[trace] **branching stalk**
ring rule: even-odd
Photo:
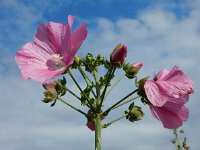
[[[69,69],[68,72],[70,76],[80,91],[86,99],[92,111],[95,112],[95,110],[93,106],[90,101],[91,100],[88,100],[85,94],[76,80],[70,71]]]
[[[116,106],[125,100],[132,95],[138,91],[138,89],[137,89],[133,91],[120,100],[109,108],[105,111],[104,110],[103,115],[105,115],[105,116]]]
[[[84,115],[86,118],[87,116],[87,114],[74,106],[62,99],[63,98],[58,97],[58,101],[59,100],[73,109]]]
[[[127,73],[122,73],[118,79],[116,81],[111,87],[108,91],[109,92],[106,92],[104,99],[108,96],[108,95],[116,86],[122,79],[126,74]]]

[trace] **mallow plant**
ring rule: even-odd
[[[138,79],[137,75],[144,64],[141,62],[127,62],[126,57],[128,53],[128,47],[121,43],[116,45],[113,51],[110,52],[110,56],[104,56],[100,55],[94,56],[89,53],[85,57],[76,55],[77,52],[86,38],[88,33],[86,23],[84,23],[73,31],[72,28],[75,17],[73,16],[68,16],[68,24],[64,23],[49,22],[48,24],[40,24],[39,26],[33,42],[26,43],[16,54],[15,59],[19,67],[23,79],[32,79],[42,84],[44,88],[44,103],[50,103],[51,107],[56,107],[56,103],[60,102],[80,113],[85,118],[87,127],[95,133],[95,150],[101,150],[102,144],[102,130],[109,127],[112,124],[124,118],[133,123],[142,119],[144,115],[141,107],[135,104],[135,101],[140,101],[144,106],[149,108],[151,113],[154,118],[162,123],[164,128],[173,129],[179,128],[189,117],[189,110],[185,105],[189,99],[189,95],[193,93],[194,89],[194,84],[192,80],[187,74],[180,70],[178,66],[175,65],[172,69],[161,69],[154,77],[146,76]],[[130,92],[125,95],[121,95],[118,100],[114,99],[108,103],[106,103],[107,97],[123,78],[129,78],[131,86]],[[121,114],[117,114],[116,119],[107,121],[107,116],[116,109],[125,108],[120,106],[126,106],[127,109]],[[65,99],[70,94],[78,101],[76,106]],[[79,92],[79,94],[70,88],[67,83],[69,79],[73,82]],[[77,80],[81,77],[85,82],[84,86]],[[116,73],[120,71],[123,72],[120,76]],[[76,75],[73,74],[73,70],[77,70],[76,74]],[[84,106],[84,110],[80,109]]]

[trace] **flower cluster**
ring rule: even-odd
[[[194,92],[194,84],[187,74],[182,71],[176,66],[171,70],[164,69],[156,74],[153,80],[150,80],[149,77],[144,77],[138,81],[137,75],[144,64],[142,62],[128,63],[126,60],[128,49],[124,44],[118,44],[110,55],[109,59],[103,56],[99,55],[95,57],[91,54],[89,54],[84,58],[75,55],[85,39],[87,35],[86,23],[84,23],[72,32],[72,27],[74,20],[74,16],[68,16],[68,24],[51,22],[39,25],[36,35],[34,38],[34,43],[26,43],[16,54],[16,61],[21,71],[22,77],[24,79],[31,79],[42,83],[45,90],[43,102],[48,103],[52,102],[51,106],[55,105],[56,101],[60,101],[82,114],[87,118],[87,127],[97,134],[96,138],[100,138],[101,129],[107,127],[113,123],[123,118],[125,118],[133,123],[142,119],[144,114],[141,107],[135,105],[134,100],[140,98],[142,103],[149,106],[151,112],[154,118],[161,121],[165,128],[175,129],[181,126],[183,122],[187,120],[189,115],[189,109],[185,107],[185,105],[189,99],[189,95]],[[106,97],[125,75],[129,80],[135,80],[135,89],[118,101],[113,101],[116,102],[105,110],[104,107]],[[103,125],[101,123],[108,116],[110,112],[129,103],[131,103],[123,115],[116,119]],[[66,101],[62,97],[67,93],[68,93],[75,97],[82,105],[87,107],[88,112],[86,113],[75,106]],[[86,83],[86,87],[83,89],[73,75],[71,71],[77,69],[80,73]],[[73,92],[67,84],[68,79],[65,79],[65,74],[69,75],[80,92],[80,96]],[[115,73],[118,69],[122,69],[123,73],[116,81],[114,84],[110,81],[115,77]],[[103,66],[106,73],[100,76],[99,68]],[[96,142],[97,150],[100,150],[100,143],[101,139],[97,139]],[[60,79],[53,81],[49,81],[62,75],[64,79]],[[126,100],[136,93],[138,95],[136,96],[128,100]]]

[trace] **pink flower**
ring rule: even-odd
[[[18,65],[21,71],[22,77],[24,79],[31,79],[35,80],[39,82],[44,82],[60,75],[73,63],[75,54],[85,39],[87,35],[86,23],[84,23],[73,32],[72,31],[72,27],[74,20],[74,16],[68,16],[68,20],[69,24],[61,23],[49,22],[47,25],[43,24],[39,25],[36,35],[34,39],[34,43],[28,43],[23,46],[16,54],[15,58]]]
[[[155,80],[147,80],[144,85],[144,89],[148,100],[150,104],[149,105],[153,117],[161,121],[164,127],[172,129],[180,127],[183,123],[185,121],[187,121],[189,115],[189,111],[184,105],[189,99],[189,94],[192,94],[194,89],[194,84],[192,80],[184,73],[175,66],[171,71],[164,69],[159,72],[154,79]]]
[[[127,47],[123,44],[118,44],[113,51],[110,56],[110,60],[112,64],[113,65],[117,67],[120,67],[124,64],[126,55],[127,55]]]
[[[189,97],[190,96],[188,95],[193,93],[194,85],[193,81],[188,77],[188,75],[179,70],[177,66],[175,66],[171,71],[164,69],[157,74],[154,80],[147,80],[145,83],[144,88],[148,99],[152,105],[160,107],[164,105],[167,101],[179,104],[184,104],[188,101]]]
[[[162,123],[165,128],[174,129],[178,128],[179,127],[183,124],[184,121],[187,121],[189,115],[189,111],[183,104],[179,104],[169,101],[162,106],[163,107],[159,107],[151,105],[150,104],[150,109],[153,116],[155,118],[162,122]]]

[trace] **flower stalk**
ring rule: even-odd
[[[144,115],[141,107],[137,106],[132,101],[140,97],[143,104],[148,105],[154,118],[162,122],[165,128],[174,129],[179,127],[188,119],[189,111],[185,106],[189,99],[189,94],[194,93],[194,84],[187,74],[183,72],[176,66],[171,70],[164,69],[157,73],[153,80],[149,80],[148,77],[144,77],[139,81],[137,81],[137,74],[143,65],[143,62],[131,63],[126,62],[127,48],[124,44],[118,44],[110,55],[110,59],[106,59],[103,55],[99,55],[96,57],[89,53],[84,59],[75,55],[85,39],[87,35],[86,23],[84,23],[74,31],[72,31],[72,27],[74,20],[74,16],[68,15],[68,24],[51,22],[39,25],[37,32],[34,39],[34,42],[25,44],[16,54],[15,59],[21,71],[22,77],[24,79],[31,79],[42,83],[45,90],[43,102],[46,103],[51,103],[51,107],[55,106],[58,100],[85,116],[87,119],[87,124],[88,128],[95,132],[95,150],[101,150],[102,138],[102,128],[105,128],[118,121],[126,117],[126,119],[133,123],[142,119]],[[108,109],[103,110],[106,98],[110,93],[122,79],[125,75],[129,79],[135,79],[135,85],[136,89],[131,92],[117,102],[109,101],[113,103]],[[132,102],[123,115],[107,123],[102,126],[101,122],[111,111],[131,102]],[[48,83],[48,81],[59,76],[68,73],[80,92],[80,97],[78,96],[66,86],[67,81],[65,77]],[[65,95],[68,92],[80,101],[82,106],[86,106],[88,112],[86,113],[63,99],[61,97]],[[72,69],[77,69],[87,84],[86,87],[82,88],[71,72]],[[111,87],[108,92],[107,90],[110,85],[115,73],[116,69],[123,69],[125,73],[122,74]],[[175,138],[175,143],[177,150],[179,150],[178,136],[176,130],[174,130]],[[101,76],[99,70],[98,70],[101,65],[107,70],[107,73]],[[182,147],[188,148],[185,137]],[[127,99],[136,93],[139,95],[127,100]],[[89,77],[85,71],[91,75]],[[81,69],[83,65],[85,70]],[[89,78],[92,75],[94,79]]]
[[[59,97],[58,96],[58,100],[59,100],[73,109],[84,115],[85,117],[89,116],[87,114],[74,106],[67,102],[63,99]]]

